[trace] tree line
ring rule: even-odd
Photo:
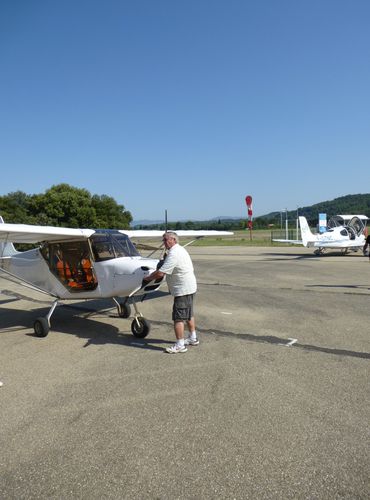
[[[78,228],[96,228],[129,229],[132,221],[132,214],[119,204],[112,197],[105,195],[92,195],[87,189],[77,188],[63,183],[52,187],[41,194],[29,195],[21,191],[16,191],[0,197],[0,214],[6,223],[16,223]]]
[[[93,195],[86,189],[74,187],[68,184],[59,184],[53,186],[41,194],[29,195],[21,191],[14,192],[0,197],[0,214],[5,222],[79,228],[96,228],[129,229],[132,222],[132,214],[122,205],[118,204],[112,197],[105,195]],[[253,229],[278,228],[285,223],[286,217],[292,226],[296,223],[297,214],[305,216],[310,224],[315,226],[318,222],[318,213],[326,213],[329,217],[340,214],[361,214],[370,216],[370,193],[344,196],[328,201],[286,212],[273,212],[253,219]],[[174,230],[195,229],[224,230],[235,231],[247,228],[247,214],[245,219],[217,219],[202,221],[187,221],[169,222],[168,227]],[[135,226],[136,229],[165,229],[164,223],[156,224]]]

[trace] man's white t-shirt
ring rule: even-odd
[[[197,285],[192,262],[190,256],[184,247],[183,247],[178,244],[174,244],[169,250],[164,263],[160,269],[160,271],[166,274],[166,279],[170,293],[174,296],[180,296],[192,294],[197,291]]]

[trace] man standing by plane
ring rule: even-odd
[[[368,255],[369,259],[370,262],[370,250],[367,254],[367,249],[369,245],[370,247],[370,236],[369,234],[366,238],[365,243],[363,247],[363,252],[364,256]]]
[[[172,317],[174,324],[174,328],[176,339],[176,343],[172,346],[166,349],[167,354],[186,353],[188,345],[195,346],[199,344],[196,333],[194,316],[193,311],[193,302],[194,296],[197,290],[197,285],[192,262],[190,256],[184,247],[179,245],[177,233],[168,231],[163,236],[164,245],[167,251],[167,255],[163,264],[160,268],[144,278],[144,281],[151,281],[166,275],[166,279],[170,293],[174,298]],[[187,324],[189,332],[189,336],[184,339],[184,324],[185,320]]]

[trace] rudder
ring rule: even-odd
[[[303,244],[305,247],[310,246],[309,243],[313,243],[316,239],[315,235],[312,233],[307,222],[306,218],[300,215],[299,220],[302,240]]]

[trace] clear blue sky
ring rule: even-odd
[[[223,215],[246,216],[245,195],[253,195],[255,216],[287,208],[291,210],[344,195],[370,192],[370,0],[364,0],[18,0],[2,0],[0,4],[0,195],[20,190],[30,194],[41,193],[53,185],[63,182],[88,189],[92,194],[108,194],[130,211],[135,219],[163,219],[164,209],[168,210],[169,219],[204,219]]]

